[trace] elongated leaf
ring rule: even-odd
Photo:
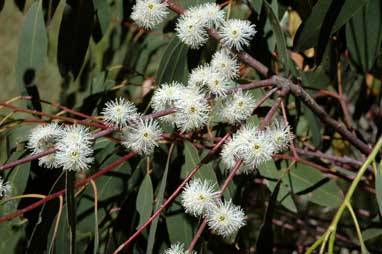
[[[170,150],[166,163],[165,169],[160,185],[158,193],[156,198],[156,202],[154,210],[158,210],[162,203],[163,203],[165,190],[167,181],[167,177],[171,159],[172,152],[171,149]],[[148,238],[147,249],[146,254],[150,254],[153,253],[153,249],[155,240],[155,236],[157,228],[157,226],[159,218],[156,218],[151,224]]]
[[[258,14],[260,14],[261,8],[262,8],[263,0],[253,0],[251,1],[253,6],[253,7]]]
[[[67,172],[66,173],[66,198],[67,208],[68,220],[70,228],[70,254],[72,254],[76,253],[76,227],[77,222],[75,198],[74,194],[75,172],[73,171],[69,171]]]
[[[93,0],[93,4],[96,11],[97,20],[101,31],[102,37],[107,32],[111,19],[111,13],[110,6],[108,2],[109,1],[101,0]]]
[[[136,208],[139,214],[139,222],[137,228],[139,228],[151,215],[153,208],[153,188],[150,176],[146,175],[139,189],[138,195],[136,201]]]
[[[188,72],[187,61],[187,57],[188,47],[180,41],[178,39],[175,35],[171,41],[170,41],[166,50],[165,51],[161,60],[157,74],[157,82],[160,84],[167,82],[176,81],[183,82],[186,80]]]
[[[290,180],[290,185],[294,193],[300,195],[307,195],[306,198],[310,201],[319,205],[333,207],[337,207],[341,204],[343,199],[343,195],[340,188],[336,184],[335,182],[325,177],[321,172],[316,169],[306,165],[302,164],[297,164],[297,166],[292,168],[289,172],[290,179],[285,179],[284,182]]]
[[[289,68],[288,61],[288,57],[285,38],[280,26],[278,18],[267,1],[263,1],[266,8],[270,22],[271,25],[276,38],[276,43],[278,52],[280,56],[281,62],[288,73]]]
[[[375,184],[376,196],[379,209],[380,214],[382,217],[382,168],[380,167],[378,168],[377,169],[377,173],[375,177]]]
[[[0,225],[0,235],[2,239],[0,242],[0,253],[16,253],[18,248],[19,241],[25,238],[25,230],[26,224],[22,223],[20,218],[18,217],[8,221],[2,222]],[[12,187],[12,191],[11,195],[22,195],[25,189],[29,178],[30,170],[30,163],[27,163],[20,165],[11,170],[5,171],[4,179],[10,183]],[[0,205],[0,217],[10,214],[16,211],[20,200],[12,200]],[[10,157],[8,161],[13,161],[19,159],[24,152],[23,151],[13,153]]]
[[[277,169],[275,163],[273,161],[265,163],[261,166],[258,169],[262,177],[270,178],[266,181],[266,185],[271,192],[273,192],[276,186],[278,180],[283,176],[283,172],[282,171]],[[297,213],[297,208],[293,199],[289,185],[284,183],[280,187],[279,193],[278,194],[277,199],[284,207],[293,212]]]
[[[28,94],[38,98],[38,92],[34,82],[35,82],[36,74],[44,62],[47,55],[48,43],[47,35],[43,15],[41,1],[37,1],[32,4],[29,10],[21,31],[20,41],[18,51],[16,70],[16,78],[20,91],[24,94]],[[38,103],[33,105],[38,110],[42,108]]]
[[[333,0],[319,0],[313,8],[311,14],[301,25],[298,30],[294,40],[294,47],[298,50],[302,50],[314,47],[317,43],[321,28],[326,14],[332,1]],[[339,30],[342,26],[348,22],[350,18],[356,14],[367,2],[367,0],[346,0],[339,13],[332,27],[325,28],[330,30],[332,34]]]
[[[379,0],[369,0],[368,4],[359,12],[353,17],[346,27],[346,41],[352,60],[356,63],[357,67],[365,73],[371,69],[380,51],[382,36],[382,2]]]
[[[380,228],[370,228],[368,229],[367,229],[362,232],[363,240],[366,241],[370,240],[377,237],[381,237],[382,235],[382,229]]]
[[[89,43],[93,22],[93,4],[92,0],[84,0],[80,1],[74,0],[67,0],[65,6],[63,16],[60,27],[58,44],[57,61],[61,75],[65,77],[71,73],[75,79],[78,75],[83,64]]]
[[[278,195],[280,188],[281,181],[279,181],[276,185],[272,194],[269,201],[265,216],[264,221],[261,227],[260,231],[256,244],[256,250],[260,253],[272,253],[273,245],[273,230],[272,225],[273,225],[272,221],[275,207]]]
[[[184,150],[185,162],[182,167],[181,170],[181,178],[185,178],[188,174],[200,161],[201,160],[199,156],[198,151],[190,142],[186,141],[184,143]],[[195,177],[202,179],[207,179],[211,181],[212,183],[217,184],[217,178],[215,173],[210,163],[202,166],[195,175]]]
[[[169,207],[169,212],[174,213],[173,215],[169,216],[166,217],[166,223],[169,236],[171,242],[174,243],[178,242],[182,243],[186,246],[187,246],[191,243],[193,235],[191,222],[190,221],[190,217],[184,213],[183,207],[177,204],[179,202],[175,202]]]

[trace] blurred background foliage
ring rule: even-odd
[[[218,46],[212,39],[200,50],[191,50],[177,40],[173,30],[177,15],[172,13],[166,21],[152,31],[139,30],[129,17],[134,0],[0,0],[0,102],[21,95],[33,95],[32,101],[19,100],[14,104],[57,114],[57,109],[41,102],[39,98],[58,103],[90,115],[98,115],[106,100],[122,95],[134,102],[142,113],[150,113],[149,104],[153,89],[163,83],[175,80],[185,82],[191,69],[204,62],[208,62]],[[249,20],[256,25],[258,32],[247,51],[273,71],[302,84],[324,109],[334,118],[344,122],[350,130],[367,143],[374,144],[381,134],[382,126],[381,94],[382,66],[381,44],[382,38],[382,2],[378,0],[271,0],[229,0],[230,16]],[[329,223],[337,207],[341,204],[344,190],[349,187],[349,181],[335,176],[337,172],[350,178],[356,174],[357,166],[345,169],[322,158],[309,159],[330,170],[332,175],[299,162],[285,174],[283,170],[291,164],[286,160],[278,160],[261,167],[255,176],[237,176],[225,196],[242,205],[248,216],[248,225],[235,236],[224,240],[212,234],[206,234],[198,247],[199,253],[256,253],[273,248],[274,253],[300,253],[319,236]],[[142,224],[203,156],[207,151],[197,149],[190,143],[176,143],[173,153],[169,155],[169,145],[164,142],[150,159],[136,157],[96,180],[98,205],[97,217],[94,212],[94,193],[90,185],[80,192],[76,199],[77,236],[76,243],[78,253],[110,253]],[[0,224],[0,253],[69,253],[67,209],[63,209],[57,233],[57,240],[53,241],[55,219],[58,213],[59,201],[55,200],[18,218]],[[287,96],[288,116],[296,136],[296,146],[341,156],[347,156],[362,160],[362,155],[341,138],[333,129],[325,125],[305,106],[292,96]],[[179,202],[175,201],[158,220],[137,239],[127,253],[159,253],[171,243],[178,241],[189,244],[199,223],[183,213]],[[65,188],[61,172],[42,168],[34,161],[3,173],[4,178],[14,183],[15,194],[32,193],[46,194]],[[371,253],[382,253],[382,234],[380,213],[374,194],[362,190],[374,185],[373,174],[369,172],[353,200],[353,207],[357,212],[367,247]],[[16,112],[2,124],[0,139],[0,163],[13,161],[26,155],[25,142],[29,131],[36,124],[23,124],[20,119],[36,117]],[[120,145],[103,138],[96,140],[96,161],[88,175],[113,162],[126,152]],[[342,237],[337,242],[336,254],[359,249],[359,244],[349,215],[345,215],[338,232]],[[215,182],[223,182],[225,174],[216,157],[199,171],[200,177],[211,179]],[[32,204],[35,200],[23,199],[4,204],[0,208],[2,216]],[[242,64],[240,82],[244,83],[262,77],[255,71]],[[273,103],[270,99],[251,120],[258,123]],[[180,6],[186,7],[209,1],[203,0],[176,0]],[[213,134],[219,136],[227,130],[228,126],[212,124]],[[276,200],[271,200],[271,193],[280,178],[282,183]],[[344,112],[337,98],[329,93],[339,93],[349,112]],[[266,208],[269,203],[275,206],[270,221]],[[0,110],[2,118],[10,112],[5,109]],[[252,91],[258,99],[263,91]],[[77,178],[82,179],[87,176],[79,174]]]

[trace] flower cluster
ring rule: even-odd
[[[154,110],[158,111],[170,108],[176,108],[177,112],[171,116],[162,117],[161,120],[172,125],[175,123],[178,128],[183,131],[188,131],[198,129],[204,126],[208,120],[209,108],[206,96],[198,89],[187,87],[177,82],[174,82],[169,84],[164,84],[158,89],[155,92],[152,99],[152,105]]]
[[[88,169],[93,160],[92,136],[87,128],[79,125],[74,125],[63,128],[57,124],[52,124],[42,125],[32,129],[28,142],[28,148],[32,150],[32,154],[37,154],[51,148],[56,148],[58,152],[39,158],[39,165],[48,168],[56,168],[61,167],[65,170],[79,171]]]
[[[83,126],[79,125],[72,125],[65,128],[56,145],[57,150],[56,155],[57,164],[65,170],[74,171],[81,171],[89,169],[90,165],[94,159],[92,156],[93,154],[93,150],[92,146],[93,138],[88,129]]]
[[[4,182],[3,178],[0,175],[0,198],[7,197],[12,191],[12,187],[10,183],[8,182]]]
[[[53,123],[51,124],[46,124],[38,126],[33,129],[32,130],[28,140],[28,149],[32,150],[32,154],[37,154],[54,147],[58,139],[62,134],[63,130],[57,123]],[[57,167],[56,154],[54,153],[43,157],[39,158],[39,165],[48,168],[53,168]]]
[[[248,46],[256,32],[255,27],[256,26],[245,20],[231,19],[227,21],[224,20],[225,12],[220,9],[218,5],[212,3],[208,3],[189,8],[178,20],[176,28],[177,34],[181,41],[193,49],[197,49],[204,45],[208,39],[208,34],[207,29],[212,28],[217,28],[221,37],[221,42],[228,48],[236,50],[242,50],[244,46]]]
[[[182,204],[185,209],[185,212],[197,217],[198,216],[203,216],[207,218],[209,227],[218,234],[226,237],[239,230],[243,226],[245,225],[245,215],[241,208],[238,206],[233,205],[231,200],[227,201],[221,201],[219,198],[219,192],[215,191],[215,186],[206,180],[194,179],[185,186],[182,195]]]
[[[192,70],[188,82],[186,86],[178,82],[174,82],[162,84],[154,93],[152,100],[152,106],[155,111],[160,111],[171,108],[175,108],[178,111],[174,114],[162,117],[160,120],[171,125],[175,125],[182,131],[190,131],[202,128],[207,122],[211,113],[216,113],[224,121],[232,124],[241,122],[245,120],[251,115],[254,108],[255,102],[254,98],[248,93],[238,89],[232,94],[230,94],[235,85],[233,79],[238,76],[239,69],[239,65],[236,58],[224,49],[217,52],[213,55],[211,63],[202,65]],[[215,100],[208,101],[209,98],[215,98]],[[213,108],[215,112],[211,112],[212,107]],[[215,106],[211,107],[211,104],[215,104]]]
[[[274,123],[267,127],[264,131],[260,130],[255,126],[248,124],[244,126],[235,134],[231,140],[224,145],[221,153],[223,162],[228,168],[232,168],[238,160],[243,160],[243,164],[238,173],[248,173],[253,172],[254,169],[258,167],[263,163],[272,159],[272,155],[288,147],[292,138],[289,134],[289,127],[282,122],[275,121]]]

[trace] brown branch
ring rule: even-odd
[[[272,77],[278,85],[279,87],[283,87],[288,86],[291,91],[296,97],[301,99],[323,122],[329,125],[342,135],[341,136],[347,140],[363,153],[368,155],[371,151],[371,148],[366,144],[359,139],[348,130],[346,128],[342,123],[338,122],[329,116],[314,100],[302,87],[293,83],[289,80],[280,76],[271,74],[269,68],[244,51],[240,51],[230,50],[237,55],[239,59],[255,69],[261,74],[266,77]],[[171,1],[169,0],[164,0],[168,5],[170,9],[179,14],[185,13],[183,9]],[[209,35],[217,41],[220,42],[220,36],[218,32],[212,28],[208,30]]]

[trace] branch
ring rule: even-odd
[[[13,213],[0,218],[0,223],[10,220],[27,212],[49,201],[50,200],[65,194],[66,190],[67,189],[62,190],[49,195],[42,199],[28,206]],[[138,153],[134,152],[130,152],[130,153],[122,157],[104,168],[99,170],[98,172],[87,178],[75,184],[75,188],[77,188],[83,186],[93,180],[113,169],[134,156]]]
[[[203,165],[203,164],[207,163],[210,158],[215,154],[216,154],[225,141],[227,139],[230,137],[231,133],[227,133],[219,142],[219,143],[215,145],[213,149],[209,151],[209,152],[192,170],[177,188],[167,199],[153,215],[128,239],[117,248],[113,253],[114,254],[115,254],[119,253],[131,243],[146,227],[150,225],[153,220],[160,215],[163,210],[175,199],[186,184],[197,172]]]

